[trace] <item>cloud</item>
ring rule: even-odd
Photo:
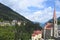
[[[0,0],[0,2],[8,6],[14,10],[15,11],[26,17],[28,19],[35,22],[45,22],[52,18],[53,16],[53,9],[55,8],[51,7],[54,5],[50,2],[52,2],[52,0],[47,1],[49,0]],[[60,8],[60,3],[59,5],[60,1],[58,1],[60,0],[56,1],[56,6],[57,4]],[[60,12],[59,11],[56,12],[59,18],[60,15]],[[52,5],[52,6],[48,4],[49,1]],[[47,2],[47,4],[44,3]],[[48,6],[48,7],[47,8],[47,6]]]
[[[33,21],[41,22],[42,23],[46,22],[51,19],[53,18],[54,8],[50,7],[46,8],[42,10],[40,10],[36,12],[34,12],[33,14],[29,14],[28,16],[25,17]],[[57,17],[59,17],[60,16],[60,12],[58,11],[56,11]]]
[[[56,2],[55,0],[56,6],[60,7],[60,0],[56,0]]]
[[[57,17],[60,17],[60,11],[55,12],[57,13]]]
[[[32,6],[40,8],[44,8],[44,4],[43,3],[48,0],[2,0],[1,2],[12,8],[13,10],[17,10],[28,11],[32,11],[28,9],[28,7]]]
[[[53,12],[53,8],[49,7],[42,10],[38,10],[40,11],[35,12],[32,14],[31,15],[29,14],[30,15],[25,17],[33,21],[41,22],[45,22],[52,18]]]

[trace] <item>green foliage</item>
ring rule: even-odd
[[[25,26],[23,22],[22,23],[19,27],[17,24],[14,26],[7,26],[9,25],[5,26],[0,26],[0,40],[19,40],[19,39],[23,40],[27,40],[31,39],[31,33],[32,35],[33,31],[39,29],[37,30],[41,30],[42,29],[39,24],[40,23],[34,23],[24,17],[10,9],[10,8],[0,3],[0,21],[2,21],[7,20],[5,21],[9,20],[8,21],[16,20],[20,21],[25,21],[26,23],[26,24]]]
[[[60,21],[58,21],[58,25],[60,25]]]
[[[33,31],[38,29],[39,30],[43,29],[38,25],[40,24],[36,23],[35,24],[30,22],[27,22],[26,25],[22,25],[24,24],[22,22],[21,26],[18,26],[17,24],[14,26],[7,26],[9,25],[5,26],[0,26],[0,40],[19,40],[19,39],[23,40],[27,40],[31,39],[31,35],[33,32]]]
[[[16,40],[20,39],[23,40],[27,40],[31,39],[31,34],[32,34],[34,30],[41,30],[42,29],[39,24],[40,23],[34,23],[36,24],[29,22],[27,22],[26,25],[22,25],[24,24],[22,22],[21,26],[15,25],[19,27],[14,27],[16,28],[15,39]]]
[[[0,22],[3,22],[3,19],[0,19]]]
[[[3,26],[5,27],[1,26],[0,27],[0,40],[13,40],[14,38],[14,30],[13,32],[14,28],[15,27],[9,26]]]

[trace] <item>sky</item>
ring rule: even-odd
[[[57,17],[60,17],[60,0],[0,0],[0,4],[1,3],[9,7],[18,13],[22,15],[28,19],[34,22],[37,22],[44,23],[51,19],[52,19],[54,10],[54,6],[55,4],[56,13]]]

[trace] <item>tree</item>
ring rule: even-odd
[[[0,19],[0,22],[3,22],[3,19]]]
[[[12,26],[3,26],[5,27],[0,26],[0,40],[14,40],[14,31],[13,33],[14,27]]]

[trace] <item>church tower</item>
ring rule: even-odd
[[[53,20],[53,27],[54,25],[53,30],[54,31],[53,34],[54,38],[57,38],[58,36],[58,29],[57,22],[56,11],[54,7],[54,9]]]

